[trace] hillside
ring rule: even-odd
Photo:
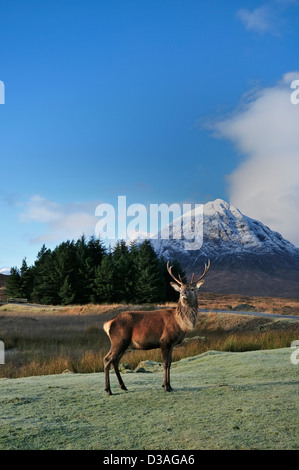
[[[5,289],[7,277],[6,275],[0,273],[0,301],[6,299],[5,293]]]
[[[212,351],[174,363],[171,370],[173,393],[167,394],[161,389],[162,373],[131,373],[123,376],[129,391],[124,393],[117,388],[115,375],[111,377],[112,389],[116,394],[109,398],[104,391],[104,374],[66,374],[15,379],[1,379],[0,449],[164,449],[298,449],[298,397],[297,366],[290,362],[291,348],[280,349],[237,353],[223,353]]]
[[[6,283],[7,277],[6,275],[0,273],[0,288],[1,288],[5,287]]]
[[[206,203],[203,207],[203,216],[201,220],[203,231],[202,248],[192,250],[186,249],[185,242],[193,239],[195,219],[194,210],[169,224],[168,228],[158,233],[158,239],[151,239],[151,243],[159,256],[163,256],[167,259],[177,259],[190,277],[193,271],[201,273],[205,263],[209,258],[212,265],[203,290],[215,293],[286,297],[299,297],[299,249],[279,234],[260,222],[244,215],[238,209],[220,199]],[[182,230],[185,220],[191,219],[190,230]],[[169,231],[171,235],[169,239],[162,238],[165,230]]]

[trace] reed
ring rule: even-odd
[[[44,332],[42,336],[26,336],[21,333],[4,335],[3,339],[6,347],[5,364],[0,366],[0,377],[16,378],[37,375],[61,374],[65,372],[72,373],[103,372],[103,358],[109,349],[109,339],[100,327],[94,325],[86,327],[83,331],[79,332],[75,329],[64,336],[60,334],[58,338],[52,335],[45,337]],[[186,357],[194,356],[210,350],[238,352],[262,349],[273,349],[285,347],[289,347],[292,341],[298,338],[299,333],[298,328],[282,329],[277,329],[266,331],[226,331],[220,328],[206,330],[198,328],[191,335],[202,338],[198,341],[192,341],[184,345],[176,347],[173,352],[173,361],[177,361]],[[130,363],[132,370],[143,360],[153,360],[161,363],[160,349],[147,351],[131,350],[127,351],[120,362]]]

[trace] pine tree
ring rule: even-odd
[[[129,264],[130,268],[129,271],[128,286],[128,290],[130,293],[130,302],[134,303],[136,302],[137,294],[136,295],[137,289],[137,285],[138,263],[139,257],[138,253],[138,249],[139,249],[137,244],[134,240],[130,245],[129,250]]]
[[[31,298],[31,300],[38,303],[47,304],[55,304],[59,303],[58,293],[59,287],[59,280],[56,275],[55,268],[53,261],[53,254],[50,249],[47,249],[45,245],[43,245],[37,256],[37,259],[32,270],[33,278],[33,288]]]
[[[17,267],[12,267],[10,271],[10,274],[7,279],[6,284],[6,290],[5,292],[8,297],[16,297],[14,298],[22,297],[21,282],[21,278],[20,273]]]
[[[73,287],[70,280],[70,275],[67,275],[59,291],[59,295],[61,303],[64,305],[72,304],[74,302],[75,296],[76,295]]]
[[[114,276],[114,267],[112,259],[112,255],[113,254],[109,253],[104,256],[100,265],[96,267],[93,288],[93,295],[94,301],[101,303],[102,302],[109,302],[107,303],[115,302]]]
[[[117,243],[113,251],[113,255],[112,259],[113,263],[114,281],[114,297],[116,302],[130,302],[132,299],[132,273],[133,267],[131,261],[130,254],[126,241],[122,240]]]
[[[87,247],[87,252],[88,256],[92,261],[93,266],[95,267],[100,265],[104,256],[107,252],[107,251],[102,241],[94,236],[91,236],[88,242]]]
[[[75,243],[76,253],[76,261],[77,265],[75,274],[74,287],[76,291],[76,303],[87,303],[94,299],[93,292],[93,287],[96,267],[100,265],[105,253],[105,249],[100,240],[95,237],[91,237],[87,243],[84,235]]]
[[[91,293],[90,288],[90,277],[93,273],[93,271],[90,267],[88,257],[86,239],[84,235],[79,239],[78,239],[74,246],[76,255],[75,265],[73,265],[72,281],[74,290],[73,294],[76,299],[76,303],[80,304],[84,304],[88,302],[90,298]]]
[[[30,302],[31,298],[33,288],[34,276],[33,269],[29,267],[28,268],[27,262],[25,257],[22,262],[22,265],[20,270],[21,282],[21,291],[22,297],[27,299]]]
[[[149,240],[145,240],[139,247],[138,252],[137,272],[136,291],[136,301],[139,303],[151,303],[165,300],[165,280],[162,274],[161,267],[158,256],[155,252]]]

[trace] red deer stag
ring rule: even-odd
[[[180,276],[177,280],[171,271],[172,267],[167,262],[167,269],[170,275],[175,281],[170,283],[173,288],[181,294],[176,309],[167,309],[151,311],[127,311],[119,314],[111,320],[104,323],[103,328],[109,337],[111,342],[111,346],[110,350],[104,359],[105,381],[105,389],[108,395],[112,395],[110,384],[109,372],[110,366],[112,363],[121,389],[127,390],[119,372],[118,365],[121,358],[130,345],[135,349],[144,350],[161,348],[161,353],[164,371],[163,384],[164,390],[170,392],[172,389],[170,383],[170,370],[172,359],[172,351],[175,345],[179,344],[183,339],[187,333],[195,328],[198,314],[197,290],[200,289],[204,282],[202,279],[206,274],[210,267],[210,261],[208,261],[203,273],[195,282],[193,273],[190,283],[184,284]]]

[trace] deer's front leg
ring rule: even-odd
[[[170,368],[172,360],[172,346],[162,345],[161,348],[161,353],[163,365],[163,384],[164,390],[169,392],[173,390],[170,384]]]

